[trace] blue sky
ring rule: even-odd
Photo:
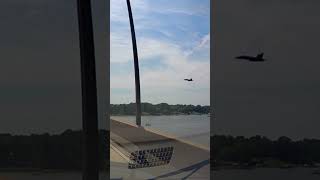
[[[163,102],[171,104],[195,104],[208,105],[210,97],[210,61],[209,57],[210,31],[210,0],[131,0],[133,15],[136,31],[139,60],[141,84],[141,94],[142,102],[159,103]],[[111,90],[111,103],[114,104],[134,102],[135,98],[134,87],[134,74],[133,69],[132,46],[130,31],[127,8],[125,0],[111,0],[111,72],[110,76]],[[187,82],[182,80],[185,78],[193,78],[195,82]]]

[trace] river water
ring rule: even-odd
[[[142,116],[142,124],[144,127],[148,123],[151,125],[147,127],[175,136],[182,139],[187,140],[195,144],[199,144],[208,148],[210,147],[210,117],[207,115],[173,115],[167,116],[161,115],[163,116]],[[112,116],[111,119],[125,120],[132,123],[135,123],[135,116]]]

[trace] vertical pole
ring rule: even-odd
[[[99,171],[98,160],[99,156],[98,145],[98,129],[97,106],[97,96],[96,79],[95,60],[94,49],[93,30],[91,10],[91,4],[90,0],[77,0],[78,15],[79,33],[80,46],[81,68],[81,77],[82,99],[82,119],[83,127],[83,160],[82,158],[83,166],[83,180],[98,180],[99,176]]]
[[[133,20],[131,7],[130,2],[130,0],[127,0],[127,4],[129,17],[131,32],[133,49],[134,63],[135,80],[136,98],[136,124],[139,126],[141,126],[141,101],[140,86],[139,67],[138,58],[138,54],[137,49],[135,32]]]

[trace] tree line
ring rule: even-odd
[[[81,170],[82,166],[82,139],[83,133],[80,131],[65,130],[63,133],[55,135],[51,135],[47,133],[43,134],[20,135],[0,134],[0,168],[6,168],[48,169],[78,170]],[[108,166],[109,158],[108,150],[109,146],[109,131],[100,130],[99,135],[100,143],[100,168],[105,170]]]
[[[287,137],[283,136],[275,140],[271,140],[266,137],[260,136],[259,135],[247,138],[242,136],[233,137],[233,136],[220,135],[216,135],[211,138],[211,157],[214,163],[217,165],[221,164],[223,162],[234,162],[240,164],[254,164],[258,163],[262,164],[268,161],[278,162],[278,165],[281,164],[310,165],[320,162],[320,140],[316,139],[293,140]]]
[[[155,104],[147,103],[141,103],[142,114],[145,115],[169,115],[190,114],[206,114],[210,113],[210,106],[190,105],[184,105],[180,104],[174,105],[170,105],[166,103]],[[135,115],[136,113],[136,108],[135,103],[130,103],[128,104],[111,104],[111,115]]]

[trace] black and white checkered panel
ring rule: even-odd
[[[162,147],[160,148],[151,149],[145,150],[141,150],[133,152],[130,155],[130,159],[132,161],[128,164],[128,168],[130,169],[143,168],[158,166],[169,164],[173,153],[174,148],[172,147]]]

